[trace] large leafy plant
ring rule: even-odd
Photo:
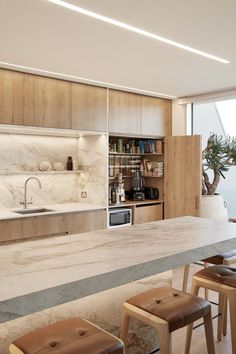
[[[203,150],[202,155],[203,162],[202,166],[203,186],[203,194],[212,195],[216,194],[216,190],[220,181],[221,177],[225,178],[224,173],[228,171],[231,166],[236,165],[236,137],[231,137],[227,136],[226,138],[220,135],[215,134],[211,134],[208,139],[206,148]],[[210,181],[209,170],[213,171],[213,177]]]

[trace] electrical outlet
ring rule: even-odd
[[[81,198],[87,198],[87,192],[83,191],[81,193]]]

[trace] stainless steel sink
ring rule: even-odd
[[[22,214],[39,214],[47,212],[51,212],[54,211],[49,209],[43,208],[39,208],[37,209],[26,209],[14,211],[15,213]]]

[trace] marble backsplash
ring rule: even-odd
[[[24,193],[24,184],[27,178],[31,176],[37,177],[43,186],[40,190],[36,181],[31,181],[28,186],[28,197],[33,199],[33,204],[38,205],[68,202],[81,202],[106,205],[107,197],[107,168],[106,161],[107,137],[103,135],[98,136],[70,137],[42,136],[18,134],[0,133],[0,145],[1,149],[0,158],[0,208],[14,208],[19,206],[19,202],[23,199]],[[49,162],[52,166],[56,162],[61,162],[64,167],[64,171],[39,171],[39,167],[41,162]],[[77,161],[80,170],[76,173],[66,171],[66,164],[68,156],[70,156]],[[81,191],[87,191],[87,198],[81,198]],[[81,184],[81,180],[86,181],[86,185]]]

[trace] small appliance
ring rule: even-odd
[[[110,208],[108,212],[108,228],[116,228],[121,227],[128,226],[132,224],[132,209],[130,208]]]
[[[147,199],[154,200],[159,199],[159,190],[158,188],[150,187],[147,187],[145,188],[144,189],[145,198]]]
[[[132,184],[132,188],[130,192],[130,199],[135,200],[145,200],[145,196],[143,192],[143,183],[144,185],[142,173],[141,171],[136,171],[133,173]]]

